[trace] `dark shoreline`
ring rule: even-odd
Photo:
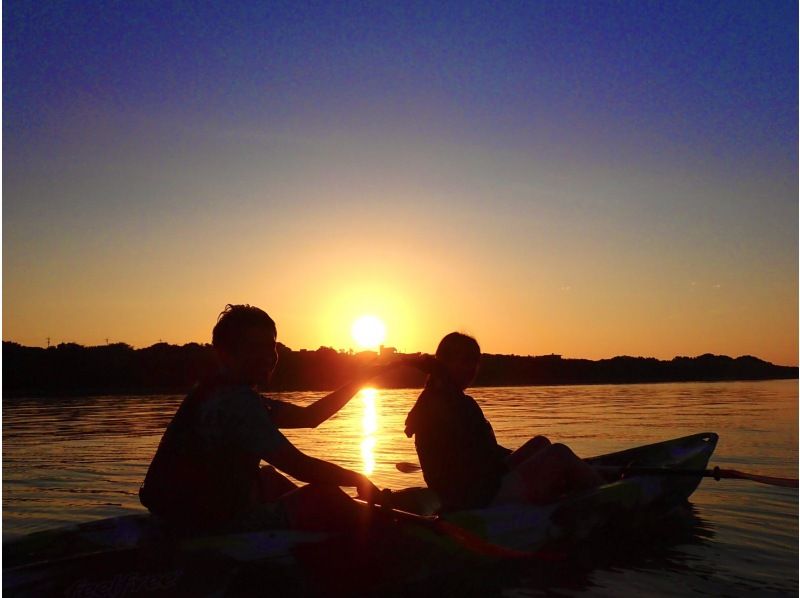
[[[3,398],[23,398],[185,394],[197,380],[214,369],[213,349],[209,346],[192,343],[181,346],[160,343],[147,348],[135,349],[122,343],[92,347],[68,344],[47,348],[27,347],[4,340],[3,345]],[[731,357],[707,354],[696,357],[676,357],[668,361],[651,358],[621,356],[603,360],[567,359],[558,355],[530,356],[484,354],[475,387],[562,386],[696,382],[719,382],[798,379],[798,367],[778,366],[751,356]],[[376,352],[339,352],[322,346],[315,351],[294,351],[279,344],[279,363],[269,387],[270,392],[313,391],[331,390],[349,382],[365,364],[404,357],[391,349],[384,349],[379,356]],[[425,380],[424,373],[408,368],[398,368],[380,381],[383,388],[421,388]]]

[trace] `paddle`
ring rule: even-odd
[[[419,515],[409,512],[392,508],[388,505],[381,505],[377,503],[370,502],[365,504],[376,510],[381,514],[388,515],[399,521],[403,521],[422,526],[442,535],[448,536],[469,550],[481,555],[495,558],[518,559],[536,559],[548,561],[559,561],[566,558],[561,554],[538,551],[526,551],[514,549],[492,543],[465,529],[444,520],[437,516],[432,517]]]
[[[710,477],[718,481],[722,479],[743,479],[776,486],[798,488],[798,479],[772,477],[748,473],[730,469],[722,469],[718,466],[711,469],[700,470],[682,469],[674,469],[655,467],[642,467],[594,466],[598,471],[619,471],[623,476],[628,475],[676,475]]]
[[[745,479],[773,486],[798,488],[798,480],[790,478],[780,478],[747,473],[741,471],[716,467],[712,469],[698,470],[661,468],[657,467],[594,466],[599,471],[617,471],[623,475],[669,475],[711,477],[718,481],[722,479]],[[396,468],[403,473],[415,473],[421,471],[421,467],[417,464],[406,462],[396,463]]]

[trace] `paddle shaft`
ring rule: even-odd
[[[716,466],[712,469],[700,470],[675,469],[655,467],[643,467],[633,466],[629,467],[611,466],[599,466],[592,466],[599,471],[617,471],[623,475],[669,475],[711,477],[717,480],[724,479],[743,479],[774,486],[796,488],[798,487],[798,480],[791,478],[783,478],[759,475],[730,469],[722,469]],[[421,471],[421,467],[417,464],[406,462],[396,463],[396,468],[403,473],[415,473]]]
[[[592,466],[598,471],[619,471],[623,477],[627,475],[669,475],[710,477],[718,481],[722,479],[745,479],[765,484],[786,487],[798,488],[798,479],[782,478],[758,475],[729,469],[722,469],[718,466],[711,469],[698,470],[686,469],[675,469],[655,467],[645,467],[633,466],[629,467],[609,466]]]

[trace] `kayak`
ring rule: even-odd
[[[677,473],[701,471],[705,469],[718,441],[718,435],[714,433],[702,433],[585,459],[589,463],[603,472],[612,471],[609,482],[591,490],[571,495],[557,502],[545,505],[500,505],[478,510],[462,511],[444,515],[447,521],[466,529],[492,543],[515,549],[533,551],[556,547],[568,547],[602,530],[621,527],[630,528],[669,514],[676,507],[683,505],[701,482],[701,474],[669,475],[635,474],[637,468],[665,468]],[[635,473],[624,476],[626,468]]]
[[[549,505],[500,505],[483,509],[446,513],[435,519],[357,502],[367,515],[364,526],[346,533],[289,529],[273,529],[242,533],[182,535],[171,533],[150,514],[120,516],[36,533],[3,544],[3,589],[13,596],[55,595],[80,596],[119,595],[227,595],[263,587],[292,594],[317,593],[354,593],[349,584],[359,578],[359,584],[409,582],[473,560],[505,554],[477,549],[483,543],[523,555],[554,548],[564,549],[612,527],[635,526],[648,519],[660,517],[686,501],[702,480],[700,475],[623,475],[611,472],[603,486],[565,497]],[[715,433],[703,433],[586,459],[597,468],[657,467],[689,471],[704,470],[719,438]],[[404,509],[425,513],[430,510],[431,492],[426,489],[407,489],[396,494]],[[463,530],[465,535],[449,533],[451,529]]]
[[[251,594],[250,589],[264,587],[287,595],[354,594],[349,580],[357,579],[364,588],[382,583],[423,579],[437,569],[446,567],[453,547],[429,530],[382,520],[349,534],[282,529],[212,535],[176,536],[169,534],[149,513],[111,518],[37,533],[3,545],[3,591],[14,596],[122,596],[159,595],[215,596]]]
[[[272,529],[237,533],[177,535],[149,514],[126,515],[31,534],[3,545],[3,591],[15,596],[88,596],[190,595],[197,596],[250,595],[249,589],[265,586],[288,595],[355,594],[348,584],[355,579],[364,587],[390,582],[424,579],[434,572],[447,569],[453,557],[458,557],[460,548],[427,527],[398,522],[381,508],[355,501],[366,514],[364,525],[347,533],[290,529]]]

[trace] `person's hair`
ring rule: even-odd
[[[435,354],[436,358],[445,361],[450,361],[454,360],[476,362],[479,360],[481,353],[480,347],[475,338],[459,332],[453,332],[448,334],[440,341]]]
[[[215,349],[235,353],[246,331],[255,328],[263,328],[276,335],[276,324],[268,314],[259,308],[248,305],[236,305],[228,304],[218,317],[217,322],[212,331],[212,344]]]

